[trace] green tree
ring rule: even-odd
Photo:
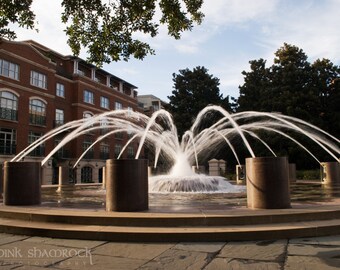
[[[318,94],[315,88],[311,87],[311,68],[310,64],[307,60],[307,56],[302,50],[295,46],[285,43],[283,47],[282,47],[275,53],[274,64],[271,68],[271,76],[270,95],[271,111],[276,111],[310,121],[315,117],[315,108],[319,106]]]
[[[327,59],[317,60],[312,64],[307,61],[308,58],[301,48],[286,43],[276,51],[273,65],[267,68],[263,59],[250,61],[250,72],[243,71],[244,79],[244,84],[239,87],[240,92],[240,96],[237,101],[237,111],[253,110],[257,111],[278,112],[302,119],[323,129],[336,137],[340,137],[340,114],[339,110],[340,98],[340,76],[339,67],[334,65]],[[295,162],[301,168],[307,168],[316,164],[311,158],[302,151],[292,142],[274,134],[269,135],[262,131],[261,137],[265,139],[267,143],[273,147],[277,154],[282,155],[288,155],[291,162]],[[289,133],[306,146],[321,160],[325,160],[329,159],[329,155],[304,136],[298,136],[297,134]],[[258,155],[265,155],[265,149],[255,146],[254,152]]]
[[[312,65],[312,86],[317,89],[318,96],[320,105],[314,109],[318,116],[317,120],[315,121],[317,125],[339,138],[340,136],[340,71],[340,67],[333,64],[330,60],[326,59],[317,59]]]
[[[176,39],[180,38],[183,31],[192,30],[194,23],[200,24],[204,16],[200,9],[204,0],[142,0],[138,1],[128,0],[105,1],[99,0],[63,0],[62,4],[64,11],[61,16],[62,22],[66,24],[66,33],[68,36],[68,43],[74,55],[79,55],[81,49],[86,48],[89,55],[87,60],[100,66],[104,63],[109,63],[112,61],[127,60],[132,56],[138,59],[142,59],[149,54],[154,54],[154,51],[149,44],[136,37],[136,34],[140,33],[154,37],[157,35],[160,24],[166,25],[168,29],[168,34]],[[15,32],[9,28],[9,23],[17,23],[21,27],[34,28],[35,24],[35,16],[31,9],[32,0],[2,0],[0,3],[0,37],[12,39],[16,37]],[[158,22],[154,16],[158,5],[161,12],[161,17]]]
[[[251,70],[249,72],[243,71],[242,74],[244,77],[245,83],[239,87],[239,91],[240,95],[237,101],[237,107],[243,110],[243,111],[248,110],[254,110],[254,108],[262,108],[265,106],[261,103],[265,101],[261,97],[268,87],[269,79],[269,69],[265,68],[266,61],[262,59],[258,59],[260,60],[255,60],[249,61]]]
[[[31,10],[32,0],[2,0],[0,3],[0,37],[11,39],[17,38],[15,32],[9,28],[9,23],[17,23],[20,27],[24,27],[29,29],[33,29],[35,24],[35,14]]]
[[[208,70],[204,67],[197,66],[192,70],[187,69],[179,70],[179,74],[173,74],[174,89],[171,96],[168,97],[170,101],[167,107],[167,110],[172,113],[176,125],[180,136],[187,130],[189,130],[198,113],[205,107],[210,104],[219,105],[228,110],[230,110],[229,97],[223,98],[219,89],[219,79],[208,73]]]

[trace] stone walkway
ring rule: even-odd
[[[305,269],[313,269],[323,270],[340,268],[340,235],[336,236],[269,241],[229,242],[194,243],[119,243],[103,241],[94,241],[35,237],[6,234],[0,234],[0,269],[29,269],[33,270],[52,269],[118,269],[122,270],[135,269],[158,269],[162,270],[203,269],[209,270],[228,269],[294,269],[298,270]]]

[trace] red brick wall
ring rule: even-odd
[[[12,128],[17,130],[17,153],[26,147],[28,143],[28,135],[29,131],[46,133],[54,127],[55,113],[56,108],[64,110],[64,118],[66,122],[82,118],[84,111],[90,111],[95,114],[105,111],[100,105],[100,96],[104,96],[110,99],[110,110],[114,110],[114,105],[116,101],[122,103],[123,108],[132,107],[135,111],[139,111],[137,99],[106,86],[106,73],[99,76],[104,84],[99,84],[91,79],[91,66],[86,67],[87,78],[73,73],[73,59],[69,58],[53,53],[53,62],[45,56],[49,52],[45,52],[40,48],[39,50],[27,44],[18,42],[9,42],[4,40],[0,40],[0,58],[20,65],[20,80],[17,81],[0,75],[0,90],[9,89],[19,94],[18,113],[18,122],[8,121],[0,119],[0,127]],[[29,99],[33,97],[37,97],[42,99],[47,102],[46,113],[46,126],[38,126],[29,124]],[[30,85],[30,74],[31,70],[37,71],[47,76],[47,89],[43,89]],[[83,143],[83,136],[76,139],[69,145],[65,148],[71,152],[73,158],[81,156]],[[94,104],[83,103],[83,90],[91,90],[94,94]],[[56,96],[56,82],[64,84],[65,88],[65,98]],[[113,158],[114,150],[114,136],[107,140],[110,144],[110,148],[111,158]],[[51,151],[54,146],[54,140],[51,140],[46,143],[46,154]],[[95,158],[99,158],[99,143],[95,148]],[[93,135],[93,141],[97,138]],[[127,93],[130,89],[125,89]],[[125,141],[121,142],[122,146]]]

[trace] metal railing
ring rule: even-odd
[[[18,111],[16,110],[0,107],[0,119],[4,119],[8,120],[17,121],[18,119]]]
[[[16,144],[6,144],[4,145],[0,145],[0,154],[5,155],[11,155],[16,154]]]
[[[46,124],[46,116],[43,116],[35,114],[29,114],[29,122],[30,124],[39,125],[45,126]]]

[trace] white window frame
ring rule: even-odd
[[[55,119],[56,123],[60,124],[64,124],[64,110],[58,109],[56,109],[55,114]]]
[[[32,70],[31,69],[30,78],[30,83],[33,87],[34,86],[44,89],[47,89],[47,76],[45,74]]]
[[[121,103],[117,101],[115,103],[115,110],[122,110],[123,108],[122,103]]]
[[[9,61],[2,59],[0,59],[0,75],[6,77],[19,81],[20,66],[19,65]]]
[[[109,109],[109,98],[102,96],[100,98],[100,105],[102,108]]]
[[[92,91],[88,90],[84,90],[83,95],[83,100],[85,103],[94,104],[94,93]]]
[[[64,84],[60,83],[56,83],[56,95],[60,97],[65,97],[65,88]]]

